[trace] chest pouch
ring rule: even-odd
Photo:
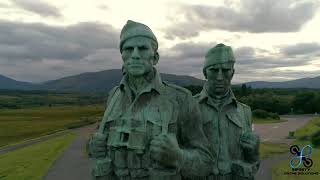
[[[111,127],[109,131],[109,137],[107,143],[108,146],[115,147],[125,147],[128,149],[134,150],[138,153],[143,153],[147,143],[146,144],[147,138],[147,134],[145,124],[141,121],[133,119],[127,119],[125,120],[121,120],[122,123],[116,125],[115,127]]]

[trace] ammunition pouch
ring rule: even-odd
[[[92,174],[95,176],[107,176],[112,170],[111,163],[111,159],[108,157],[103,158],[105,159],[97,159],[96,158],[95,163],[92,170]]]
[[[248,163],[244,162],[239,160],[235,161],[233,161],[232,164],[232,174],[236,175],[240,177],[250,179],[254,177],[253,166],[255,165]]]

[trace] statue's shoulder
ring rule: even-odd
[[[119,92],[120,89],[119,86],[116,86],[112,88],[108,93],[108,98],[107,103],[109,103],[111,99],[115,96],[115,94]]]
[[[249,112],[251,113],[251,109],[250,106],[247,105],[241,102],[237,101],[237,103],[244,111]]]
[[[170,83],[166,82],[163,82],[163,83],[167,88],[170,91],[168,92],[176,93],[176,95],[185,96],[183,97],[188,96],[192,96],[191,92],[187,89],[182,87],[175,84]]]
[[[112,97],[115,93],[115,92],[119,90],[119,86],[116,86],[114,87],[109,91],[108,96]]]
[[[199,94],[195,94],[194,97],[193,95],[194,99],[198,100],[200,98],[201,94],[202,93],[197,93]]]
[[[240,107],[240,112],[241,110],[244,116],[245,118],[246,116],[245,120],[246,118],[248,122],[251,123],[251,120],[252,114],[250,106],[247,105],[238,101],[237,100],[238,106],[238,110]]]

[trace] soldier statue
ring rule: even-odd
[[[158,63],[159,58],[158,49],[158,42],[156,37],[149,27],[143,24],[129,20],[123,28],[120,35],[120,50],[123,62],[123,69],[124,75],[119,85],[112,89],[109,93],[106,110],[100,125],[97,131],[91,138],[89,142],[89,154],[93,161],[92,168],[92,179],[139,180],[177,180],[184,176],[186,177],[196,175],[204,176],[209,174],[212,157],[210,154],[208,142],[203,132],[199,107],[189,91],[181,87],[163,82],[159,74],[154,66]]]
[[[200,108],[202,116],[203,130],[210,144],[210,150],[214,160],[211,166],[211,174],[204,179],[211,180],[235,180],[254,179],[254,176],[258,169],[260,163],[259,156],[259,137],[252,132],[252,128],[251,111],[250,107],[238,101],[235,97],[231,89],[231,81],[235,72],[234,68],[235,58],[231,47],[222,44],[218,44],[207,52],[203,69],[203,73],[206,79],[207,79],[201,92],[195,96]]]

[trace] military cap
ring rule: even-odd
[[[234,55],[231,47],[220,43],[221,44],[219,44],[212,48],[206,53],[204,66],[203,70],[205,73],[205,69],[210,66],[217,64],[219,64],[233,62],[234,64],[235,60]]]
[[[126,24],[124,26],[121,31],[120,38],[120,52],[122,48],[124,42],[130,38],[140,36],[146,37],[151,39],[155,41],[156,43],[156,50],[158,47],[158,42],[156,37],[150,28],[144,24],[130,20],[128,20]]]

